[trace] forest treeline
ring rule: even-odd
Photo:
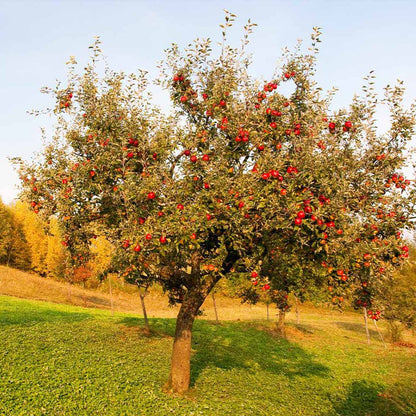
[[[88,283],[92,286],[96,285],[107,271],[111,259],[112,247],[104,238],[98,237],[90,244],[92,253],[91,260],[83,267],[69,273],[68,251],[63,243],[62,228],[57,219],[53,217],[48,224],[35,214],[26,203],[18,201],[6,206],[0,199],[0,264],[26,271],[32,271],[44,277],[48,277],[60,280],[68,280],[72,283]]]

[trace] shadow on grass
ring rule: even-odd
[[[312,325],[291,323],[293,324],[290,325],[292,326],[302,333],[310,335],[310,334],[314,334],[313,328]]]
[[[327,367],[315,361],[312,356],[297,345],[285,339],[276,337],[251,325],[240,323],[223,323],[219,326],[209,322],[198,321],[194,328],[193,347],[196,351],[191,361],[191,384],[193,385],[205,368],[214,367],[229,370],[238,368],[245,369],[261,370],[276,374],[283,374],[288,377],[315,375],[325,378],[329,371]]]
[[[365,335],[365,325],[362,323],[344,322],[340,321],[342,322],[335,322],[336,325],[341,328],[344,329]],[[370,328],[369,329],[370,337],[377,337],[378,340],[378,335],[376,331]]]
[[[58,322],[75,322],[87,319],[91,319],[93,315],[83,312],[69,312],[52,309],[47,309],[43,307],[39,308],[33,307],[34,308],[29,308],[9,310],[0,310],[0,326],[13,325],[30,325],[43,322],[47,323]]]
[[[243,369],[263,370],[276,374],[283,374],[287,377],[315,375],[325,377],[329,371],[327,367],[315,361],[312,356],[297,345],[285,339],[276,337],[262,329],[258,328],[252,324],[231,322],[223,322],[219,324],[210,321],[198,320],[194,323],[192,348],[194,352],[191,361],[191,385],[194,385],[199,376],[206,368],[211,367],[229,370],[238,368]],[[151,330],[150,336],[159,337],[174,337],[176,319],[153,319],[149,319]],[[137,327],[139,336],[144,325],[143,318],[127,317],[117,322],[126,327]]]
[[[389,394],[384,392],[384,387],[380,385],[363,380],[352,383],[346,399],[338,405],[334,406],[335,414],[345,416],[407,416],[414,415],[415,407],[410,403],[393,397]]]
[[[111,302],[108,300],[94,296],[87,296],[85,299],[86,301],[95,305],[97,305],[109,307],[111,306]],[[78,296],[79,299],[83,301],[84,299],[82,296]]]
[[[153,318],[149,319],[150,333],[146,333],[144,329],[144,319],[136,317],[125,317],[117,322],[125,327],[133,329],[137,329],[138,335],[143,335],[147,337],[164,338],[169,337],[173,337],[175,332],[175,328],[176,320],[174,319]]]

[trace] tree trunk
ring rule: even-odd
[[[278,333],[283,337],[285,336],[285,324],[284,326],[285,318],[285,311],[279,309],[278,319],[277,326]]]
[[[180,312],[177,318],[175,336],[173,347],[172,356],[171,369],[169,381],[169,386],[173,391],[181,394],[185,392],[189,389],[190,379],[190,366],[191,352],[192,332],[192,328],[195,316],[185,314]]]
[[[220,279],[220,275],[213,276],[212,279],[206,279],[202,285],[200,271],[201,259],[197,253],[192,258],[192,266],[190,278],[190,284],[182,302],[176,321],[176,327],[173,346],[170,375],[168,380],[167,387],[170,391],[181,394],[185,393],[189,388],[190,382],[192,330],[194,321],[201,306],[216,284]],[[223,263],[222,269],[224,274],[228,273],[235,263],[240,257],[231,247]]]
[[[191,353],[192,331],[193,324],[198,311],[208,294],[199,292],[188,292],[186,298],[182,304],[176,320],[176,327],[172,354],[171,369],[168,384],[168,388],[175,393],[183,394],[189,389],[190,379],[190,365]]]
[[[147,312],[145,304],[144,299],[147,293],[147,289],[142,290],[144,289],[142,287],[138,286],[139,288],[139,293],[142,309],[144,321],[145,328],[145,332],[149,334],[150,334],[150,328],[148,319]]]
[[[300,322],[300,317],[299,308],[298,306],[299,302],[298,297],[295,297],[295,308],[296,318],[296,322],[299,326]]]
[[[217,307],[216,306],[216,302],[214,292],[211,293],[213,304],[215,315],[215,319],[217,324],[219,323]]]
[[[365,322],[365,327],[367,339],[367,344],[369,344],[371,343],[370,339],[370,335],[368,325],[368,320],[366,307],[363,307],[364,318]]]

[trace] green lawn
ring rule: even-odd
[[[274,337],[267,322],[227,322],[220,325],[199,319],[195,324],[192,366],[192,390],[186,399],[163,394],[162,387],[168,375],[174,320],[166,319],[151,319],[153,335],[147,337],[140,331],[142,320],[131,315],[117,314],[113,317],[108,312],[0,296],[0,415],[7,415],[194,415],[266,415],[271,416],[328,415],[416,415],[416,350],[408,348],[385,349],[378,341],[367,347],[359,324],[327,318],[320,321],[305,320],[303,325],[289,325],[289,340]]]

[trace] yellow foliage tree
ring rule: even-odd
[[[31,261],[31,269],[37,273],[43,276],[47,275],[47,264],[46,259],[48,251],[48,238],[45,229],[45,223],[30,209],[26,203],[19,201],[10,207],[10,208],[17,222],[21,224],[23,228],[23,232],[29,248]]]
[[[50,222],[49,229],[49,234],[47,238],[47,248],[46,263],[49,276],[55,278],[63,278],[65,274],[68,253],[67,252],[62,244],[62,232],[59,226],[59,224],[56,218],[52,218]]]
[[[90,266],[92,270],[92,275],[97,278],[104,275],[107,271],[109,269],[114,252],[114,247],[104,236],[100,236],[92,240],[90,248],[92,256],[92,258],[90,262]]]

